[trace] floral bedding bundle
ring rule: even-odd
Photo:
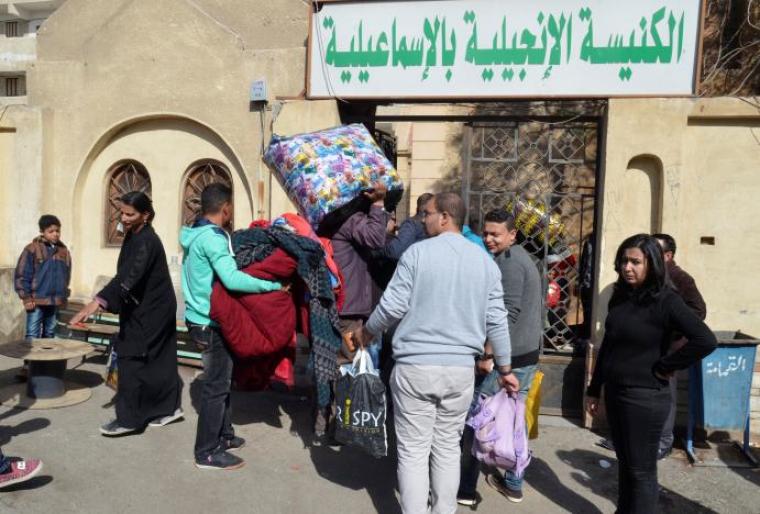
[[[273,136],[264,156],[265,162],[275,170],[288,195],[315,230],[327,215],[348,204],[364,191],[369,190],[376,181],[383,181],[389,191],[402,191],[403,186],[397,171],[374,140],[363,124],[353,124],[329,129],[287,137]]]

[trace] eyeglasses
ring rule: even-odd
[[[432,216],[438,214],[444,214],[444,212],[437,211],[431,212],[424,210],[422,213],[422,218],[425,219],[430,216]]]

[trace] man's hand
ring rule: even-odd
[[[386,231],[387,235],[391,236],[395,236],[397,232],[398,227],[396,221],[395,216],[391,216],[388,221],[386,225]]]
[[[674,373],[672,372],[666,374],[662,374],[658,372],[655,371],[654,374],[657,379],[668,382],[674,375]]]
[[[352,340],[355,345],[360,348],[364,348],[373,341],[375,337],[367,331],[365,327],[362,327],[361,329],[352,333]]]
[[[587,397],[586,400],[586,409],[589,414],[593,417],[597,416],[599,405],[599,398]]]
[[[520,386],[519,381],[513,373],[510,373],[506,375],[500,374],[498,380],[501,387],[504,388],[507,393],[518,393]]]
[[[36,305],[35,301],[31,298],[24,300],[23,301],[24,308],[26,312],[31,312],[35,310],[36,306]]]
[[[385,198],[387,192],[387,188],[383,182],[378,181],[373,184],[372,190],[362,193],[374,204],[380,204]]]
[[[478,359],[476,363],[476,370],[477,374],[482,375],[488,375],[492,371],[494,367],[494,362],[492,357],[488,359]]]
[[[82,308],[82,309],[73,316],[69,322],[69,325],[74,325],[79,324],[83,322],[88,318],[100,310],[100,305],[97,301],[93,300]]]

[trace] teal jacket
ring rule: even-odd
[[[187,321],[201,325],[216,325],[209,317],[211,292],[216,276],[227,290],[249,293],[257,293],[273,291],[281,289],[281,284],[256,278],[239,271],[237,267],[228,234],[218,226],[207,220],[202,218],[191,227],[183,227],[180,234],[180,243],[183,249],[182,289],[186,306],[185,317]]]
[[[483,241],[481,237],[472,231],[468,225],[464,225],[462,231],[462,235],[467,239],[481,248],[488,253],[488,250]]]

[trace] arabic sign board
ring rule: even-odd
[[[520,0],[433,0],[427,1],[338,2],[321,4],[321,9],[311,16],[308,93],[310,98],[475,98],[560,96],[564,97],[651,96],[689,95],[693,93],[701,14],[700,0],[639,0],[631,3],[606,0],[537,0],[528,3]]]

